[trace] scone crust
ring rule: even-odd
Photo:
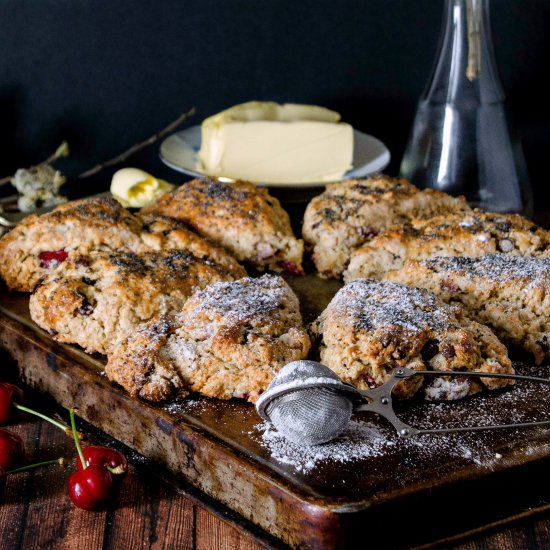
[[[210,260],[201,259],[186,251],[169,250],[142,254],[99,252],[73,260],[67,260],[62,275],[52,275],[39,285],[30,298],[30,311],[32,319],[41,327],[49,331],[54,339],[61,342],[77,343],[89,352],[107,353],[116,342],[141,323],[157,315],[178,311],[194,291],[216,281],[236,279],[239,275]]]
[[[396,225],[378,235],[353,252],[349,265],[344,274],[345,282],[361,278],[383,279],[389,271],[401,269],[406,259],[427,259],[440,256],[466,256],[473,257],[500,252],[521,256],[548,256],[550,252],[550,232],[539,227],[524,217],[514,214],[489,213],[476,210],[474,212],[440,216],[425,220],[419,219]]]
[[[206,241],[183,223],[173,219],[160,217],[153,219],[147,216],[137,217],[121,206],[113,197],[100,197],[64,203],[48,214],[28,216],[11,231],[0,239],[0,273],[11,290],[29,292],[47,275],[64,272],[66,260],[83,257],[95,251],[125,251],[137,254],[153,250],[188,250],[199,258],[211,259],[244,277],[246,273],[234,257],[220,247]],[[44,261],[40,255],[45,252],[63,253],[61,261]]]
[[[335,296],[326,309],[310,327],[317,344],[321,362],[333,370],[344,380],[361,389],[378,386],[387,381],[392,370],[398,367],[407,367],[414,370],[473,371],[512,373],[513,369],[505,347],[488,328],[468,318],[460,307],[447,305],[427,291],[393,283],[358,280],[344,286]],[[411,397],[422,385],[422,377],[418,376],[400,383],[394,391],[404,397]],[[506,385],[506,379],[480,379],[489,389]],[[467,393],[472,393],[480,389],[476,383],[466,384]]]
[[[141,225],[137,219],[114,199],[106,197],[70,201],[59,206],[49,213],[40,215],[30,215],[0,239],[0,273],[10,290],[30,292],[43,277],[59,270],[63,262],[44,262],[39,259],[42,252],[62,251],[67,253],[69,258],[85,255],[91,251],[103,249],[141,251],[145,248],[140,238]]]
[[[110,379],[120,384],[133,395],[155,401],[168,398],[187,390],[222,399],[238,397],[254,402],[280,368],[290,361],[306,358],[311,343],[303,326],[297,297],[281,277],[268,275],[258,278],[244,278],[234,282],[217,283],[194,293],[178,314],[153,320],[143,325],[119,344],[109,356],[106,372]]]
[[[142,214],[160,215],[169,216],[183,221],[203,236],[222,246],[229,251],[240,261],[248,262],[261,271],[266,268],[277,271],[287,270],[300,272],[303,252],[303,242],[295,238],[291,228],[288,213],[282,208],[278,199],[269,195],[267,189],[242,181],[226,183],[210,178],[191,180],[173,191],[162,196],[157,202],[142,209]]]
[[[384,176],[376,176],[366,179],[352,179],[328,185],[323,193],[311,201],[306,208],[303,223],[303,238],[312,252],[312,258],[319,273],[324,277],[340,277],[345,268],[353,251],[367,241],[395,223],[400,223],[416,218],[427,218],[437,215],[470,210],[463,198],[456,198],[440,192],[429,189],[421,191],[404,179],[392,178]]]
[[[142,231],[140,236],[146,248],[153,251],[168,250],[185,250],[190,252],[198,258],[210,259],[226,268],[230,271],[241,277],[246,275],[246,271],[229,252],[223,248],[212,243],[195,232],[185,223],[174,218],[144,214],[138,217],[142,224]]]
[[[402,269],[388,273],[388,279],[417,287],[425,288],[435,293],[445,302],[461,303],[472,318],[490,326],[502,340],[532,353],[537,364],[550,357],[550,258],[534,257],[520,257],[501,253],[473,258],[436,258],[429,260],[408,260]]]

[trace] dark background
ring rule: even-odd
[[[304,0],[194,0],[190,1],[22,0],[0,0],[0,177],[46,158],[64,138],[69,141],[72,156],[59,166],[71,177],[100,161],[110,158],[161,129],[193,105],[198,112],[187,125],[199,124],[204,117],[237,103],[253,99],[312,103],[334,108],[358,129],[382,139],[392,151],[392,161],[386,172],[397,174],[417,102],[432,69],[440,31],[443,3],[436,0]],[[549,194],[545,160],[550,153],[550,105],[548,84],[543,83],[549,68],[550,4],[547,0],[491,0],[491,17],[497,62],[510,109],[520,135],[539,208]],[[184,176],[164,166],[158,158],[158,144],[128,162],[174,182],[184,181]],[[111,169],[90,180],[71,185],[78,194],[109,188]]]

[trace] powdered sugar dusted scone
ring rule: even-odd
[[[344,286],[336,295],[326,309],[312,325],[311,330],[317,341],[321,362],[333,370],[344,380],[361,389],[378,386],[386,382],[395,367],[407,367],[414,370],[463,371],[502,373],[514,373],[505,347],[489,328],[468,318],[461,307],[447,305],[427,291],[393,283],[358,280]],[[469,379],[444,378],[444,386],[440,379],[427,379],[426,394],[428,398],[459,398],[479,390],[479,383]],[[419,375],[397,385],[394,391],[404,397],[409,397],[415,393],[423,382],[423,377]],[[481,382],[488,388],[492,389],[507,385],[507,379],[480,378]]]
[[[490,326],[502,340],[524,349],[533,354],[537,364],[550,357],[550,258],[520,257],[503,254],[496,254],[473,258],[435,258],[431,260],[408,260],[401,271],[392,272],[387,276],[393,280],[413,286],[426,288],[433,292],[446,302],[461,303],[466,309],[471,317]]]
[[[240,261],[248,262],[261,271],[266,268],[277,271],[302,272],[303,242],[294,237],[287,212],[282,209],[278,200],[268,194],[267,190],[248,182],[240,181],[225,183],[209,178],[191,180],[173,191],[162,196],[157,202],[142,209],[142,213],[168,216],[184,221],[202,236],[226,248]]]
[[[323,277],[339,277],[345,268],[353,251],[371,238],[396,223],[400,223],[416,218],[428,218],[438,215],[470,210],[465,201],[430,189],[421,191],[404,179],[377,176],[366,179],[352,179],[328,185],[324,193],[313,199],[306,208],[303,225],[303,238],[312,250],[312,257],[318,271]]]
[[[67,259],[88,254],[93,249],[129,250],[137,252],[143,251],[143,244],[140,238],[141,225],[139,220],[112,198],[103,197],[69,202],[59,206],[51,212],[41,215],[30,215],[0,239],[0,273],[11,290],[32,291],[41,278],[53,272]]]
[[[65,261],[63,273],[51,275],[36,288],[30,299],[30,311],[32,319],[40,326],[49,331],[53,338],[61,342],[77,343],[89,352],[105,353],[122,337],[141,323],[157,315],[178,311],[195,290],[215,282],[235,279],[243,275],[242,268],[232,272],[211,260],[199,259],[187,251],[165,251],[144,253],[140,255],[129,253],[96,252],[88,256]]]
[[[416,220],[396,225],[380,234],[352,253],[349,265],[343,276],[346,281],[362,278],[382,279],[389,271],[401,269],[406,259],[427,259],[438,256],[465,256],[474,257],[499,252],[503,252],[520,256],[550,256],[550,232],[537,226],[527,219],[515,214],[488,213],[477,210],[472,213],[465,213],[435,217],[427,220]]]
[[[286,363],[306,357],[310,346],[309,338],[303,327],[297,298],[281,277],[265,275],[258,279],[244,278],[234,282],[220,282],[196,292],[176,315],[157,318],[141,326],[115,347],[109,357],[106,372],[109,378],[121,385],[132,394],[150,400],[157,401],[191,390],[212,397],[224,399],[239,397],[254,402],[275,375]]]

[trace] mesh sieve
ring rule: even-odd
[[[347,395],[340,394],[329,388],[321,387],[307,389],[284,394],[277,397],[270,401],[265,410],[266,414],[277,429],[288,439],[302,445],[314,445],[324,443],[337,437],[345,431],[350,420],[353,408],[352,402]]]
[[[361,400],[361,394],[352,386],[343,382],[333,371],[324,365],[313,361],[302,360],[289,363],[280,371],[256,403],[257,412],[265,419],[270,421],[286,438],[303,445],[313,445],[329,441],[339,436],[347,428],[353,409],[353,400]]]
[[[423,371],[406,368],[395,368],[385,383],[375,388],[360,391],[343,381],[327,367],[317,362],[302,360],[287,364],[274,378],[269,386],[256,402],[256,409],[260,416],[269,421],[287,438],[301,445],[314,445],[327,442],[337,437],[346,430],[353,411],[371,412],[382,416],[394,426],[399,436],[405,438],[425,434],[437,434],[539,426],[550,426],[550,420],[476,426],[440,428],[416,428],[405,423],[396,416],[392,404],[392,391],[396,384],[413,376],[475,378],[501,378],[550,385],[550,379],[524,375],[482,372],[444,371]]]

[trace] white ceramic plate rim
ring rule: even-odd
[[[161,143],[159,154],[162,161],[168,166],[177,171],[196,177],[202,177],[210,175],[200,169],[197,154],[201,144],[201,128],[199,124],[172,134]],[[374,137],[354,129],[354,143],[353,168],[344,175],[343,179],[364,177],[382,170],[389,164],[391,156],[389,150],[381,141]],[[259,185],[264,185],[269,187],[292,188],[303,188],[323,186],[330,182],[271,183],[253,182]],[[221,180],[234,181],[230,178],[217,177]]]

